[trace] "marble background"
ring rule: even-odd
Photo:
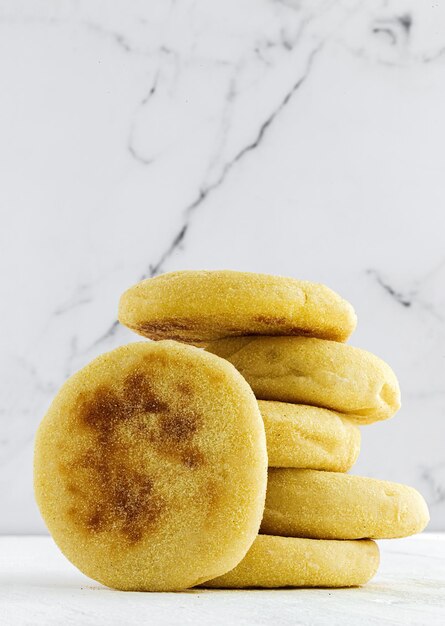
[[[40,1],[0,0],[0,173],[2,297],[1,301],[0,532],[45,532],[32,496],[32,448],[35,429],[61,382],[97,354],[138,338],[115,323],[119,293],[142,277],[180,268],[230,268],[284,274],[327,283],[355,304],[360,323],[351,343],[375,352],[391,364],[401,380],[403,408],[393,420],[363,428],[362,454],[353,472],[413,484],[424,494],[431,508],[431,529],[445,529],[445,151],[445,6],[438,2],[390,1],[210,0]]]

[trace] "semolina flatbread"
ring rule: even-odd
[[[205,349],[230,361],[241,373],[249,383],[258,399],[307,404],[330,409],[339,412],[361,424],[365,424],[390,418],[400,407],[400,391],[397,379],[391,368],[381,359],[367,351],[337,342],[305,337],[241,337],[220,340],[208,343]]]
[[[282,467],[305,468],[341,472],[346,472],[353,466],[359,456],[361,439],[359,427],[355,423],[332,411],[318,407],[280,402],[259,400],[258,403],[265,426],[269,467]]]
[[[99,357],[69,379],[61,388],[39,428],[35,448],[35,494],[42,515],[54,539],[66,557],[88,576],[110,587],[125,590],[175,590],[192,586],[231,570],[242,559],[257,535],[264,506],[267,474],[267,459],[264,428],[255,397],[245,380],[228,362],[194,347],[170,341],[129,344]]]
[[[397,483],[341,473],[329,472],[306,469],[271,469],[269,471],[265,511],[261,526],[261,533],[286,536],[322,539],[359,539],[363,538],[380,539],[404,537],[423,531],[429,520],[428,508],[422,496],[414,488]]]
[[[324,285],[280,276],[223,270],[219,271],[178,271],[143,280],[126,291],[121,298],[119,308],[119,319],[121,323],[143,336],[153,339],[173,339],[194,344],[198,344],[224,337],[251,335],[306,335],[341,341],[345,341],[355,329],[356,317],[353,307],[336,293]]]
[[[375,575],[379,564],[379,550],[377,544],[372,540],[349,541],[321,540],[263,535],[259,535],[242,561],[230,572],[203,584],[204,587],[219,588],[248,588],[256,587],[269,588],[292,587],[346,587],[364,585]]]

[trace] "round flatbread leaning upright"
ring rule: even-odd
[[[177,590],[196,585],[233,569],[244,556],[257,535],[264,507],[267,475],[267,459],[264,427],[255,398],[249,386],[231,364],[200,349],[171,341],[131,343],[99,357],[70,378],[59,391],[38,430],[35,451],[35,493],[40,510],[49,530],[62,552],[84,573],[103,584],[122,590]]]

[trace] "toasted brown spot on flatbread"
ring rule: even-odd
[[[176,388],[180,396],[182,396],[185,398],[189,398],[193,396],[193,389],[192,387],[189,383],[182,381],[178,383]]]
[[[141,373],[135,372],[130,374],[125,378],[123,390],[123,394],[128,412],[134,412],[138,411],[142,412],[155,413],[165,412],[168,408],[168,404],[162,401],[155,393],[149,378]]]
[[[133,373],[125,378],[121,394],[105,386],[100,386],[83,401],[79,419],[96,434],[94,441],[78,459],[70,463],[65,475],[78,471],[81,478],[80,482],[85,489],[73,488],[72,480],[67,485],[68,492],[80,500],[73,517],[89,534],[112,530],[120,532],[130,543],[138,541],[147,533],[153,530],[164,509],[163,497],[158,494],[151,478],[145,474],[131,468],[128,461],[124,463],[126,446],[120,435],[119,426],[124,424],[128,433],[135,435],[140,434],[143,425],[148,430],[150,423],[161,412],[168,410],[168,405],[154,393],[148,378],[138,373]]]
[[[306,336],[310,337],[314,334],[312,329],[305,329],[291,323],[284,317],[258,314],[253,317],[253,321],[266,325],[271,327],[267,329],[267,333],[272,335],[277,334],[282,335],[282,326],[286,325],[286,334],[297,336]],[[330,332],[321,330],[317,334],[321,337],[330,336]],[[257,332],[247,332],[244,336],[255,336],[262,333]],[[274,327],[279,327],[277,331]]]
[[[178,462],[191,469],[195,469],[204,464],[204,457],[199,448],[193,440],[195,435],[201,426],[201,419],[199,415],[184,412],[181,416],[171,412],[160,416],[157,430],[151,433],[151,441],[152,445],[157,451],[161,455],[173,461]]]
[[[175,443],[179,443],[185,440],[189,440],[195,433],[198,427],[198,421],[195,415],[179,415],[165,414],[160,421],[160,426],[162,437]]]
[[[205,343],[210,337],[206,338],[210,330],[206,328],[204,322],[199,323],[194,320],[172,318],[168,320],[149,322],[142,321],[137,323],[125,322],[126,326],[143,336],[156,340],[170,339],[182,342],[191,342],[197,345]],[[257,336],[265,334],[274,335],[283,335],[283,325],[287,326],[285,334],[293,336],[313,336],[315,332],[311,329],[306,329],[291,324],[286,318],[277,316],[256,315],[252,319],[252,324],[258,323],[267,327],[267,332],[263,329],[255,330],[227,323],[225,336]],[[317,336],[329,338],[332,336],[332,330],[317,330]]]
[[[274,325],[286,323],[287,321],[285,317],[275,316],[269,316],[261,314],[260,314],[253,316],[253,321],[256,322],[263,323],[269,325]]]
[[[112,427],[113,420],[123,417],[122,405],[117,395],[112,390],[104,386],[96,389],[94,395],[85,402],[81,415],[82,421],[88,426],[105,436],[107,435]]]
[[[67,480],[74,470],[81,473],[82,490],[73,486],[72,478],[67,485],[67,491],[81,502],[73,515],[88,533],[93,534],[116,529],[131,543],[139,541],[146,534],[155,528],[164,510],[163,498],[158,494],[151,478],[133,469],[126,460],[128,448],[128,437],[135,437],[135,441],[145,440],[154,453],[158,454],[191,470],[201,467],[205,461],[204,456],[193,439],[202,424],[202,417],[187,408],[194,391],[188,382],[178,382],[177,387],[179,400],[168,402],[155,392],[153,381],[147,373],[135,371],[125,376],[119,392],[103,384],[83,399],[80,412],[80,421],[95,434],[94,441],[82,455],[66,469],[65,475]]]
[[[191,469],[196,469],[204,464],[204,457],[202,453],[196,448],[191,448],[187,450],[182,454],[182,463],[187,467]]]
[[[152,479],[144,473],[136,471],[117,459],[120,446],[111,438],[105,442],[90,447],[80,460],[77,466],[81,473],[83,489],[74,491],[68,486],[68,491],[75,497],[78,503],[71,515],[76,523],[82,526],[90,535],[106,531],[118,531],[130,544],[138,541],[156,527],[164,509],[164,501],[161,495],[157,493]]]
[[[72,483],[68,483],[66,486],[67,491],[71,494],[73,495],[77,495],[81,493],[81,492],[80,488],[76,485]]]
[[[88,531],[93,534],[109,530],[118,530],[131,544],[139,541],[155,527],[164,508],[163,498],[156,494],[153,482],[148,476],[123,467],[112,470],[107,466],[104,477],[91,492],[90,497],[96,496],[89,509],[85,514],[83,521]]]
[[[140,334],[155,339],[162,339],[167,338],[181,341],[185,341],[184,334],[179,331],[186,331],[197,330],[199,326],[196,321],[189,319],[173,318],[155,322],[145,322],[143,321],[131,324],[131,328]]]

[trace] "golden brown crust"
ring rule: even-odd
[[[267,534],[322,539],[357,539],[366,538],[379,539],[403,537],[420,532],[424,529],[429,520],[428,508],[422,496],[414,489],[405,485],[369,478],[339,473],[319,471],[307,469],[269,469],[266,504],[260,532]]]
[[[259,587],[268,588],[291,587],[346,587],[366,584],[376,573],[379,563],[379,550],[376,543],[369,540],[353,541],[315,540],[311,539],[282,537],[267,535],[259,535],[245,557],[235,569],[222,576],[207,582],[202,586],[214,588],[240,588]]]
[[[35,488],[38,504],[49,529],[62,551],[86,574],[107,585],[122,589],[178,589],[193,585],[233,567],[244,555],[257,533],[264,504],[267,463],[264,429],[256,401],[248,385],[231,365],[194,347],[168,342],[130,344],[98,358],[68,380],[53,402],[38,431],[35,453]]]
[[[205,349],[230,361],[250,384],[257,398],[264,400],[274,400],[292,403],[318,406],[339,412],[361,424],[369,423],[390,418],[400,407],[400,391],[397,379],[391,368],[376,356],[366,351],[346,344],[314,338],[298,337],[238,337],[218,340],[207,344]]]
[[[315,336],[344,342],[356,327],[355,312],[350,304],[324,285],[278,276],[225,270],[227,271],[186,271],[174,272],[147,279],[133,286],[122,295],[119,307],[119,321],[138,333],[155,340],[170,339],[197,344],[229,336],[264,335],[296,335]]]

